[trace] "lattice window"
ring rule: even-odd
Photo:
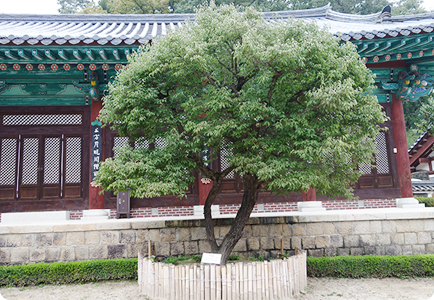
[[[386,134],[385,132],[380,132],[376,137],[376,150],[377,148],[376,162],[377,174],[390,174],[389,163],[388,155],[387,151]]]
[[[54,137],[52,138],[45,138],[44,145],[44,184],[59,184],[60,164],[60,137]]]
[[[167,146],[167,144],[166,139],[161,137],[158,137],[156,138],[154,143],[156,148],[162,148],[166,146]]]
[[[137,139],[134,143],[134,148],[137,149],[149,149],[149,144],[148,140],[147,140],[143,138],[141,138]]]
[[[119,156],[119,151],[115,149],[117,148],[123,148],[128,146],[128,142],[129,138],[127,137],[114,137],[113,144],[113,156],[115,157]]]
[[[362,174],[365,175],[371,175],[372,173],[371,165],[367,163],[362,163],[364,164],[359,165],[359,169]]]
[[[26,185],[33,184],[37,184],[38,180],[38,168],[39,146],[39,138],[23,138],[23,149],[22,172],[22,184]]]
[[[82,156],[81,138],[79,137],[67,137],[66,140],[66,151],[65,174],[65,183],[69,184],[70,183],[81,183],[81,154]]]
[[[9,138],[9,139],[5,138],[1,140],[0,165],[0,185],[15,185],[16,172],[17,150],[17,139]]]
[[[4,115],[2,121],[4,126],[25,126],[48,125],[82,125],[82,115],[80,114],[33,114],[31,115]]]
[[[225,142],[222,145],[221,149],[220,147],[220,167],[221,171],[222,171],[229,167],[229,159],[227,159],[233,155],[232,147],[231,143],[227,142]],[[232,171],[224,178],[231,179],[235,178],[235,174],[234,171]]]

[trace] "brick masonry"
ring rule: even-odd
[[[392,208],[396,207],[396,199],[366,199],[361,201],[355,200],[351,201],[343,200],[335,200],[323,201],[323,207],[327,210],[337,210],[360,209],[383,208]],[[193,206],[175,206],[173,207],[162,207],[154,208],[154,213],[150,207],[140,208],[132,208],[130,218],[156,217],[177,216],[194,216]],[[268,203],[264,203],[260,209],[257,204],[252,213],[263,213],[288,212],[297,211],[297,202],[272,202]],[[239,204],[219,205],[220,214],[236,214],[240,206]],[[83,212],[79,210],[71,211],[70,218],[73,220],[80,220],[83,215]],[[116,209],[111,209],[110,218],[114,219],[116,216]]]
[[[234,249],[234,253],[246,256],[277,256],[282,242],[285,252],[300,248],[307,250],[310,256],[361,255],[401,255],[434,253],[434,209],[426,208],[419,211],[408,211],[396,209],[389,213],[380,212],[338,213],[329,212],[319,215],[300,214],[292,216],[276,216],[252,217],[244,230],[244,234]],[[152,241],[152,253],[158,257],[196,254],[210,251],[206,238],[203,220],[193,219],[164,220],[152,218],[142,219],[111,220],[89,223],[74,221],[56,225],[51,224],[29,225],[0,225],[0,265],[63,261],[76,261],[92,259],[122,258],[137,257],[138,251],[147,251],[148,240]],[[220,241],[227,232],[234,219],[230,218],[215,219],[215,236]]]

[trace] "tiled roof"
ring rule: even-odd
[[[0,44],[7,44],[12,43],[16,45],[27,43],[31,45],[41,43],[45,45],[56,44],[61,45],[66,43],[73,44],[84,43],[88,44],[96,42],[101,45],[108,44],[117,45],[121,43],[131,44],[136,43],[145,43],[149,40],[166,34],[169,29],[174,29],[181,26],[186,19],[194,19],[194,14],[112,15],[114,14],[100,15],[66,14],[62,15],[33,15],[11,14],[0,14]],[[313,21],[322,26],[326,26],[334,34],[338,36],[343,40],[354,40],[401,36],[405,36],[414,33],[432,32],[434,28],[434,13],[404,16],[388,16],[380,13],[368,15],[355,15],[339,13],[332,10],[330,6],[313,9],[262,13],[266,19],[285,19],[292,17]]]
[[[427,133],[428,132],[425,132],[421,134],[412,145],[408,148],[408,152],[410,153],[413,148],[424,138]]]
[[[424,181],[416,182],[412,182],[412,186],[413,192],[421,192],[434,191],[434,181],[430,180],[431,181]]]

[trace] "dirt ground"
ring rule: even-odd
[[[434,294],[434,279],[429,278],[413,279],[404,280],[398,279],[324,279],[308,278],[308,286],[304,293],[295,299],[302,300],[384,300],[401,299],[427,300]],[[37,287],[13,288],[0,289],[1,295],[7,300],[86,300],[145,300],[146,297],[138,295],[138,286],[136,282],[128,281],[121,282],[111,282],[76,285],[47,286]]]

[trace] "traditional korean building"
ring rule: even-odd
[[[98,189],[89,185],[99,162],[116,154],[113,149],[124,144],[127,138],[119,136],[109,128],[102,128],[97,118],[108,83],[120,68],[128,63],[127,57],[140,46],[181,26],[187,18],[194,19],[193,14],[145,15],[15,15],[1,14],[0,22],[0,212],[59,211],[71,211],[71,218],[80,218],[88,209],[110,209],[113,217],[116,212],[116,196],[112,193],[98,194]],[[283,19],[291,17],[300,18],[326,26],[343,42],[352,42],[366,64],[376,76],[377,98],[390,119],[383,126],[390,129],[377,135],[376,167],[359,166],[363,174],[355,185],[355,194],[361,200],[348,202],[342,199],[328,199],[311,191],[286,197],[262,193],[255,211],[261,212],[297,210],[297,205],[305,200],[315,200],[326,209],[350,209],[384,207],[397,207],[401,198],[411,200],[413,195],[410,177],[410,163],[407,150],[403,106],[404,101],[414,101],[430,92],[433,80],[428,74],[434,74],[434,13],[391,17],[388,7],[376,14],[364,16],[337,13],[329,5],[318,9],[264,13],[264,18],[273,18],[277,15]],[[194,214],[194,207],[204,203],[209,186],[196,179],[185,200],[169,196],[150,199],[131,199],[131,217]],[[241,198],[241,181],[239,177],[227,178],[222,191],[215,204],[221,214],[237,211]],[[226,164],[224,148],[216,167]]]

